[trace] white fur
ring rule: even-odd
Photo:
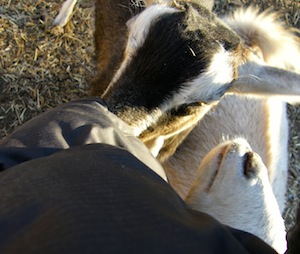
[[[69,20],[72,14],[75,5],[77,1],[78,0],[66,0],[63,4],[61,9],[59,13],[56,17],[53,22],[53,25],[58,25],[56,26],[64,27],[67,23]]]
[[[285,195],[287,176],[287,164],[288,156],[287,152],[288,142],[288,125],[285,104],[276,98],[267,99],[234,95],[226,95],[219,103],[216,108],[207,113],[197,126],[193,130],[179,148],[176,154],[165,163],[164,166],[169,176],[169,181],[184,199],[196,176],[196,169],[203,158],[210,150],[221,142],[238,137],[243,137],[250,143],[252,147],[262,158],[269,171],[269,177],[282,212],[285,207]]]
[[[198,170],[198,175],[185,201],[193,208],[208,213],[223,223],[232,227],[254,234],[269,244],[280,253],[284,253],[287,247],[286,243],[284,222],[281,216],[279,208],[270,183],[268,177],[267,170],[258,154],[253,153],[248,143],[242,139],[235,140],[226,142],[219,145],[210,151],[203,159]]]
[[[268,64],[268,65],[291,70],[299,72],[300,68],[299,61],[300,56],[299,47],[299,39],[292,35],[291,31],[280,21],[280,16],[276,13],[271,13],[270,11],[266,11],[259,13],[259,10],[252,7],[245,9],[240,9],[236,11],[231,15],[226,16],[223,20],[234,30],[245,39],[246,43],[251,47],[252,47],[254,52],[257,50],[261,51],[262,57]],[[255,38],[255,40],[248,40],[248,38]],[[260,49],[256,48],[259,44]]]
[[[154,157],[157,157],[162,146],[163,146],[165,138],[164,136],[161,136],[156,139],[148,141],[150,142],[145,142],[146,146],[149,147],[151,148],[149,149],[151,153]]]
[[[178,94],[174,96],[173,100],[169,102],[172,105],[168,105],[167,108],[174,107],[181,105],[183,101],[186,103],[191,103],[197,101],[197,98],[206,98],[210,100],[217,100],[220,98],[213,98],[213,96],[220,88],[224,87],[224,84],[229,84],[233,80],[234,76],[234,71],[232,63],[233,61],[233,56],[220,45],[219,52],[216,52],[209,67],[205,72],[200,74],[199,76],[185,84]]]
[[[212,10],[214,3],[214,1],[212,0],[186,0],[186,2],[192,2],[200,4],[204,6],[210,10]],[[145,5],[148,6],[152,5],[153,4],[171,4],[172,2],[176,2],[173,0],[144,0]]]
[[[172,2],[172,0],[144,0],[146,6],[149,6],[153,4],[166,4]]]

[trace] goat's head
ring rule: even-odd
[[[282,25],[265,14],[260,15],[251,9],[227,22],[230,28],[226,25],[211,12],[212,0],[204,1],[206,5],[202,5],[203,1],[198,0],[174,1],[161,0],[154,1],[150,0],[146,2],[159,2],[159,4],[148,7],[140,14],[128,22],[129,32],[125,53],[119,69],[107,88],[103,96],[110,110],[115,113],[132,126],[135,134],[148,144],[163,144],[166,151],[162,156],[163,149],[154,148],[159,154],[160,159],[167,158],[193,127],[210,108],[212,103],[219,100],[226,91],[237,93],[264,95],[280,95],[297,96],[296,101],[299,101],[300,89],[299,83],[300,76],[293,72],[269,66],[265,59],[259,59],[253,52],[253,48],[259,48],[263,52],[266,45],[273,45],[269,53],[273,55],[281,41],[288,41],[288,47],[293,49],[289,55],[284,54],[284,61],[295,58],[299,59],[300,51],[295,38],[288,32],[283,33]],[[261,30],[256,19],[261,21],[266,19],[275,25]],[[268,43],[263,45],[252,45],[248,42],[259,41],[256,36]],[[120,21],[114,21],[112,25],[117,29]],[[251,29],[260,33],[248,33],[249,24]],[[279,38],[278,40],[269,42],[270,38]],[[99,4],[103,1],[98,0],[95,5]],[[108,40],[112,44],[114,40]]]
[[[242,49],[240,38],[211,12],[203,6],[179,1],[170,5],[154,5],[149,7],[139,15],[128,22],[129,30],[129,36],[124,58],[120,68],[105,92],[103,96],[110,110],[119,116],[133,127],[134,131],[137,136],[143,131],[157,122],[165,112],[183,105],[199,103],[209,104],[218,100],[229,88],[232,81],[236,76],[236,70],[240,60],[238,56]]]
[[[267,170],[259,155],[253,152],[247,141],[241,138],[237,138],[220,144],[211,150],[203,159],[198,169],[198,173],[197,178],[189,192],[186,201],[191,207],[199,211],[206,212],[225,224],[251,233],[259,237],[275,248],[279,253],[283,253],[286,249],[285,229],[284,222],[281,216],[280,211],[269,180]]]

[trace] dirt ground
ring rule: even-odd
[[[0,139],[10,133],[18,126],[44,111],[71,100],[88,96],[87,95],[89,81],[95,76],[94,46],[93,41],[93,0],[79,0],[71,20],[63,30],[52,26],[53,19],[57,14],[64,0],[0,0]],[[288,106],[290,122],[290,144],[289,187],[287,195],[287,208],[284,216],[287,228],[291,227],[294,221],[295,210],[300,200],[300,156],[299,152],[300,140],[299,132],[300,128],[300,106]],[[225,14],[233,9],[251,4],[257,5],[262,9],[270,8],[282,12],[282,18],[288,26],[300,28],[300,5],[299,0],[262,0],[258,1],[238,0],[216,0],[215,10],[218,14]]]

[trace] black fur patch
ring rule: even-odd
[[[151,26],[149,33],[143,45],[136,51],[126,69],[104,98],[107,102],[110,109],[114,112],[122,111],[131,107],[140,108],[148,112],[158,107],[177,93],[184,83],[194,79],[206,70],[210,64],[213,57],[218,51],[221,43],[226,50],[233,50],[238,47],[240,42],[236,34],[229,29],[215,17],[216,16],[202,6],[191,3],[182,3],[184,10],[176,13],[162,15],[159,19],[155,20]]]

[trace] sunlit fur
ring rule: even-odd
[[[247,45],[251,48],[253,52],[257,54],[270,66],[272,66],[290,70],[300,71],[299,60],[299,39],[294,35],[292,30],[284,25],[279,14],[268,10],[260,13],[258,8],[250,7],[246,9],[240,9],[236,11],[231,15],[226,16],[223,20],[238,34],[242,37]]]
[[[249,47],[250,53],[247,57],[249,62],[239,68],[239,78],[234,86],[235,92],[254,94],[268,95],[272,93],[281,95],[284,101],[299,103],[299,94],[300,90],[297,73],[300,73],[300,66],[299,62],[300,56],[300,39],[292,33],[295,29],[288,28],[281,22],[279,14],[266,11],[260,13],[259,10],[252,7],[245,9],[240,9],[236,11],[231,15],[226,16],[223,20],[243,39],[245,44]],[[293,71],[288,73],[285,70]],[[287,95],[284,99],[282,95]],[[244,82],[248,85],[243,86]]]
[[[193,130],[179,147],[174,155],[164,165],[166,171],[170,182],[182,197],[184,198],[196,176],[196,169],[207,152],[215,146],[228,139],[239,137],[245,138],[256,152],[260,154],[269,171],[270,180],[273,184],[274,192],[280,205],[281,211],[284,211],[287,170],[287,163],[288,157],[287,153],[288,129],[285,104],[276,98],[266,100],[258,98],[245,97],[236,95],[228,95],[223,98],[215,109],[208,112],[200,122]]]
[[[214,0],[187,0],[184,2],[192,2],[198,4],[199,4],[205,7],[209,10],[211,11],[213,7],[214,3]],[[144,0],[145,5],[148,6],[152,5],[153,4],[169,4],[175,1],[171,0]]]
[[[245,139],[235,139],[221,144],[210,151],[203,159],[200,165],[197,173],[198,175],[185,201],[193,208],[200,211],[208,213],[223,223],[232,227],[254,234],[269,244],[280,253],[284,253],[287,247],[285,235],[285,228],[276,199],[273,193],[271,185],[268,178],[268,172],[261,159],[258,154],[254,153]]]

